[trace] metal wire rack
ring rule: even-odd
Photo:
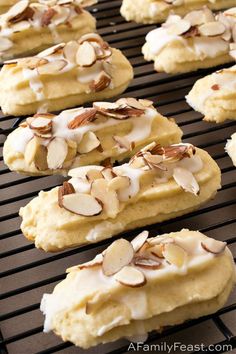
[[[80,353],[87,352],[74,347],[71,343],[63,343],[53,334],[42,334],[43,315],[39,312],[39,303],[43,293],[52,291],[55,285],[65,277],[65,269],[70,266],[89,259],[111,242],[107,240],[94,245],[68,250],[58,254],[47,254],[38,250],[21,235],[18,209],[24,205],[42,189],[49,189],[62,182],[62,177],[29,177],[10,172],[3,163],[2,153],[0,160],[0,180],[1,192],[0,207],[0,246],[1,308],[0,312],[1,328],[0,338],[1,354],[19,354]],[[184,227],[200,230],[208,235],[227,242],[234,255],[236,254],[236,215],[236,173],[231,161],[224,150],[225,142],[236,129],[236,122],[231,121],[218,125],[203,122],[200,114],[191,110],[184,98],[196,80],[214,69],[179,75],[159,74],[153,71],[153,64],[145,62],[141,53],[141,49],[146,33],[154,27],[127,23],[119,14],[121,0],[99,0],[99,4],[92,8],[92,12],[96,16],[99,33],[113,46],[121,49],[133,65],[135,72],[135,78],[123,96],[146,98],[153,100],[161,113],[174,118],[184,131],[184,140],[207,150],[220,166],[222,173],[222,187],[215,199],[195,212],[161,224],[148,227],[151,235],[178,230]],[[151,333],[147,343],[158,344],[165,342],[170,345],[177,341],[187,345],[203,343],[205,351],[212,344],[222,344],[221,350],[218,346],[218,353],[229,352],[228,344],[232,345],[231,353],[236,351],[236,306],[234,292],[223,309],[212,315],[164,330],[161,334]],[[128,345],[126,340],[121,341],[91,349],[86,353],[126,353]],[[1,153],[5,138],[21,121],[12,117],[2,117],[0,123],[0,143]],[[130,240],[139,230],[135,230],[125,235]]]

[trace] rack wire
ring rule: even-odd
[[[63,343],[53,334],[42,334],[43,316],[39,310],[39,304],[43,293],[52,291],[55,285],[65,277],[65,269],[70,266],[89,259],[109,244],[112,240],[104,240],[95,245],[89,245],[55,254],[47,254],[38,250],[21,235],[18,210],[41,190],[49,189],[61,183],[63,178],[58,176],[42,177],[29,177],[11,172],[3,163],[2,148],[7,135],[18,125],[21,120],[9,116],[1,118],[0,129],[0,183],[1,189],[0,210],[0,266],[1,288],[0,298],[1,302],[0,312],[1,328],[0,336],[1,354],[17,354],[82,353],[86,352],[75,347],[70,343]],[[236,122],[228,121],[219,125],[203,122],[200,114],[191,110],[184,98],[197,79],[215,70],[211,69],[179,75],[168,75],[154,72],[152,63],[145,62],[141,53],[141,49],[146,33],[155,27],[127,23],[119,14],[121,0],[99,0],[98,4],[92,8],[92,13],[96,16],[98,31],[111,45],[122,50],[134,67],[135,78],[123,96],[146,98],[153,100],[159,111],[166,116],[174,118],[184,132],[184,140],[207,150],[220,166],[222,173],[222,188],[214,199],[199,210],[166,222],[148,227],[151,235],[178,230],[184,228],[197,229],[217,239],[227,241],[232,253],[236,256],[236,217],[235,213],[236,203],[236,173],[231,161],[223,149],[226,141],[236,129]],[[177,341],[187,345],[203,343],[206,351],[210,344],[220,344],[221,348],[218,353],[229,352],[228,344],[236,353],[236,305],[234,292],[223,309],[212,315],[166,329],[161,333],[150,333],[147,344],[160,344],[164,342],[170,345]],[[103,345],[86,351],[90,353],[125,353],[128,349],[128,342],[124,339],[111,344]],[[130,241],[140,230],[136,230],[125,234]]]

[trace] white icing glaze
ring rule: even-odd
[[[133,292],[128,292],[124,291],[120,293],[115,293],[116,288],[118,289],[123,286],[115,281],[115,277],[111,276],[108,277],[103,274],[101,266],[94,268],[87,268],[80,271],[72,272],[73,279],[70,283],[70,288],[65,286],[54,290],[54,294],[44,294],[40,308],[46,316],[44,327],[44,331],[49,332],[53,327],[53,319],[56,314],[70,309],[76,304],[84,303],[84,299],[87,297],[95,299],[95,295],[101,294],[100,299],[105,299],[107,294],[111,294],[111,288],[115,300],[124,304],[130,309],[132,320],[138,320],[147,318],[147,304],[148,300],[144,288],[137,289]],[[202,265],[207,265],[215,256],[211,253],[205,251],[201,246],[203,238],[195,237],[195,235],[187,235],[183,238],[176,237],[177,244],[186,249],[189,253],[184,267],[180,268],[163,261],[163,267],[153,270],[141,268],[147,280],[147,285],[150,280],[158,282],[169,276],[181,275],[182,276],[192,270]],[[100,336],[115,326],[119,326],[120,321],[122,322],[124,318],[120,317],[114,321],[101,328],[98,334]],[[143,328],[139,328],[138,334],[144,334]]]
[[[198,56],[201,57],[207,57],[214,58],[221,53],[228,52],[229,48],[229,44],[225,41],[222,39],[218,37],[214,38],[204,37],[194,37],[193,41],[194,45],[194,49]]]
[[[25,68],[22,70],[25,81],[26,80],[29,81],[29,84],[33,92],[35,93],[37,102],[38,101],[40,101],[44,100],[45,97],[43,91],[43,85],[40,79],[38,74],[37,69],[32,70],[30,69]]]

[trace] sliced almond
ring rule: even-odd
[[[61,24],[65,24],[68,20],[70,16],[71,10],[69,7],[64,6],[60,6],[56,5],[55,7],[54,5],[55,14],[52,18],[52,21],[53,25],[58,26]]]
[[[117,176],[110,180],[108,184],[108,189],[111,190],[117,191],[123,189],[128,188],[130,185],[130,178],[126,176]]]
[[[28,30],[31,26],[30,22],[26,21],[21,21],[11,25],[11,30],[15,33],[24,31]]]
[[[48,169],[47,158],[47,150],[46,146],[40,145],[37,150],[37,153],[35,154],[34,161],[35,167],[40,171],[44,171]]]
[[[41,26],[44,27],[48,26],[51,22],[52,18],[58,13],[52,8],[48,8],[43,14],[41,18]]]
[[[20,15],[26,10],[29,5],[29,0],[22,0],[20,1],[19,1],[14,5],[11,7],[10,7],[9,11],[5,14],[5,18],[9,21],[10,20],[12,20]]]
[[[218,254],[222,253],[225,249],[228,243],[220,241],[208,238],[201,242],[201,244],[202,248],[206,251],[214,254]]]
[[[220,22],[219,22],[213,21],[215,22],[210,22],[203,24],[200,26],[198,28],[199,33],[203,36],[215,36],[220,35],[224,33],[226,29],[224,25]]]
[[[70,165],[77,154],[77,143],[75,141],[71,140],[67,140],[68,150],[66,158],[64,162],[63,167],[68,167]]]
[[[104,178],[101,172],[101,171],[94,169],[92,169],[88,171],[86,175],[87,180],[90,182],[92,182],[97,179],[102,179]]]
[[[42,117],[40,117],[33,119],[30,123],[30,125],[29,125],[31,129],[35,129],[44,130],[42,131],[47,132],[51,130],[52,126],[52,121],[53,120]]]
[[[161,264],[161,262],[160,261],[147,258],[139,257],[135,257],[134,262],[135,266],[136,266],[148,269],[152,269],[154,270],[160,268]]]
[[[97,199],[92,196],[88,194],[79,193],[75,193],[73,194],[65,195],[62,200],[62,204],[65,209],[69,211],[78,215],[85,216],[94,216],[100,214],[102,210],[102,205],[97,200]]]
[[[113,139],[117,144],[119,148],[124,149],[128,151],[129,150],[131,150],[131,144],[130,142],[126,137],[122,136],[123,137],[119,136],[113,136]]]
[[[117,103],[119,102],[94,102],[93,105],[94,108],[98,110],[105,111],[103,110],[108,111],[114,111],[120,108],[121,108],[120,104]]]
[[[102,268],[104,275],[109,276],[110,276],[117,273],[118,272],[124,267],[131,263],[132,260],[134,256],[134,251],[132,246],[131,243],[124,239],[120,239],[115,241],[107,248],[104,256]]]
[[[173,35],[177,35],[177,36],[182,34],[188,31],[189,30],[191,26],[190,22],[183,19],[182,19],[178,21],[174,23],[173,23],[167,27],[167,32]]]
[[[62,71],[63,69],[67,64],[68,63],[64,60],[54,60],[56,61],[48,62],[47,64],[39,66],[37,69],[39,75],[56,75]]]
[[[136,99],[131,97],[127,97],[129,98],[122,98],[117,101],[117,103],[118,103],[130,106],[131,107],[142,110],[144,109],[144,107],[139,100]]]
[[[71,121],[69,122],[68,127],[70,129],[76,129],[91,122],[93,122],[96,118],[96,113],[97,113],[96,109],[92,108],[88,108],[86,109],[82,109],[80,110],[78,115]]]
[[[116,174],[111,167],[104,167],[104,168],[101,172],[104,178],[108,181],[109,181],[116,177],[117,176]]]
[[[42,58],[49,56],[50,56],[61,51],[65,47],[65,43],[62,43],[58,44],[43,51],[38,54],[37,53],[37,57]]]
[[[93,260],[86,262],[82,264],[77,265],[67,269],[66,272],[67,273],[71,273],[69,272],[75,271],[79,269],[81,270],[84,269],[93,268],[101,265],[103,261],[103,257],[102,254],[98,254]]]
[[[175,167],[173,173],[173,177],[175,181],[184,191],[197,195],[199,194],[200,188],[197,181],[192,173],[186,169],[179,167]]]
[[[92,151],[98,147],[99,145],[100,147],[100,142],[96,135],[91,130],[84,135],[82,140],[79,144],[77,148],[77,151],[81,154],[88,153]]]
[[[42,65],[44,65],[48,63],[48,60],[41,58],[34,57],[31,57],[27,58],[23,58],[18,62],[21,67],[26,68],[33,70]]]
[[[65,46],[63,51],[64,55],[65,58],[71,63],[75,64],[76,62],[76,54],[78,50],[79,46],[79,44],[75,41],[69,41]]]
[[[205,21],[205,17],[203,11],[199,10],[195,10],[197,11],[192,11],[187,14],[184,18],[186,21],[190,22],[191,26],[198,26],[204,23]]]
[[[104,41],[103,40],[99,34],[95,33],[90,33],[86,34],[80,37],[79,42],[79,44],[81,44],[85,42],[85,41],[92,42],[97,42],[101,44],[102,45]]]
[[[154,245],[153,247],[150,247],[149,252],[156,257],[160,258],[164,258],[163,252],[164,250],[164,244],[156,244],[158,245]]]
[[[111,82],[111,78],[105,71],[101,71],[101,72],[95,80],[89,85],[91,90],[97,92],[99,92],[105,89],[109,86]]]
[[[9,50],[13,45],[12,41],[7,38],[1,37],[0,38],[0,52],[3,52]]]
[[[75,193],[75,190],[72,184],[68,182],[64,182],[62,186],[59,187],[58,192],[58,203],[61,208],[63,207],[63,202],[62,204],[63,198],[66,195]]]
[[[131,287],[140,287],[145,285],[146,281],[146,279],[143,273],[137,269],[131,266],[124,266],[126,267],[122,268],[119,272],[115,274],[115,280],[119,282],[120,284]]]
[[[187,252],[182,248],[174,243],[168,243],[164,245],[163,255],[167,262],[176,266],[179,268],[180,268],[186,263],[187,259]]]
[[[33,162],[36,154],[39,148],[40,144],[39,139],[37,137],[33,137],[28,143],[26,146],[25,152],[24,153],[24,157],[26,164],[31,165]]]
[[[119,201],[116,192],[108,189],[108,182],[104,179],[97,179],[92,182],[91,187],[91,195],[93,196],[102,202],[104,211],[107,215],[107,216],[112,218],[116,217],[119,211]]]
[[[131,243],[135,252],[138,252],[144,244],[146,241],[149,235],[149,232],[147,231],[143,231],[132,240]]]
[[[84,67],[88,67],[94,64],[96,60],[96,54],[94,49],[92,45],[88,42],[83,42],[79,47],[76,54],[76,63],[80,66]]]
[[[68,151],[68,147],[66,142],[65,139],[57,137],[50,142],[48,146],[48,150],[47,161],[49,169],[57,169],[61,168],[67,156]]]

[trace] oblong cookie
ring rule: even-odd
[[[91,108],[80,108],[64,111],[58,115],[46,114],[36,114],[35,117],[30,117],[8,136],[3,149],[4,161],[11,170],[30,175],[41,175],[58,174],[67,175],[69,169],[85,165],[100,164],[107,158],[112,163],[130,157],[146,144],[155,141],[165,146],[171,144],[181,142],[182,131],[175,123],[159,114],[153,106],[151,101],[145,100],[137,100],[133,98],[123,98],[114,103],[102,102],[95,102]]]
[[[236,22],[236,7],[219,14],[213,14],[206,6],[200,10],[192,11],[182,18],[178,15],[172,14],[168,17],[167,21],[159,28],[153,30],[147,34],[145,43],[142,49],[143,57],[148,61],[154,61],[154,67],[157,72],[178,73],[193,71],[198,69],[211,67],[232,61],[230,45],[234,45],[235,38],[233,34]]]
[[[110,47],[98,34],[93,33],[82,36],[78,41],[73,41],[66,43],[62,43],[48,49],[33,57],[19,59],[7,62],[3,67],[0,73],[0,89],[2,93],[0,97],[0,105],[4,114],[19,115],[25,115],[39,112],[47,112],[56,111],[82,104],[86,102],[101,100],[115,96],[123,92],[126,88],[133,77],[133,70],[131,65],[124,55],[118,50]]]
[[[15,58],[37,54],[43,50],[61,42],[66,42],[79,39],[84,34],[96,31],[96,22],[94,17],[84,10],[82,6],[86,6],[87,1],[81,1],[81,7],[77,0],[61,1],[41,1],[41,2],[25,0],[20,0],[5,13],[0,16],[0,22],[1,26],[0,35],[0,62]]]
[[[110,246],[91,261],[68,269],[68,276],[54,288],[52,294],[44,294],[41,303],[41,310],[46,316],[44,327],[45,332],[53,331],[65,341],[69,341],[80,347],[87,349],[98,344],[111,342],[125,337],[131,341],[144,342],[147,338],[147,333],[153,330],[160,331],[163,327],[180,324],[185,321],[214,313],[225,304],[235,283],[235,267],[232,255],[225,242],[215,240],[206,236],[199,232],[184,229],[181,231],[150,238],[147,231],[141,232],[131,243],[124,239],[115,240]]]
[[[141,150],[127,163],[116,167],[88,166],[73,169],[68,173],[72,178],[62,186],[54,188],[48,192],[40,192],[38,196],[19,211],[22,218],[21,229],[26,238],[35,242],[36,247],[49,251],[59,251],[67,248],[100,241],[124,231],[174,218],[197,209],[204,203],[213,198],[216,192],[220,187],[221,176],[219,168],[213,159],[203,150],[194,148],[191,144],[176,144],[165,147],[152,143]]]
[[[134,21],[138,23],[150,24],[164,22],[171,12],[173,12],[178,15],[182,16],[186,14],[190,11],[200,9],[203,5],[207,5],[211,10],[218,10],[231,7],[235,5],[235,0],[217,0],[213,1],[205,0],[201,1],[181,0],[167,0],[169,1],[161,0],[136,0],[135,2],[132,0],[123,0],[121,8],[121,15],[128,21]]]
[[[219,123],[223,122],[227,119],[236,119],[236,64],[233,67],[225,69],[220,70],[212,74],[206,76],[196,81],[193,87],[189,93],[186,97],[187,103],[197,111],[201,112],[204,116],[204,120],[207,121]]]

